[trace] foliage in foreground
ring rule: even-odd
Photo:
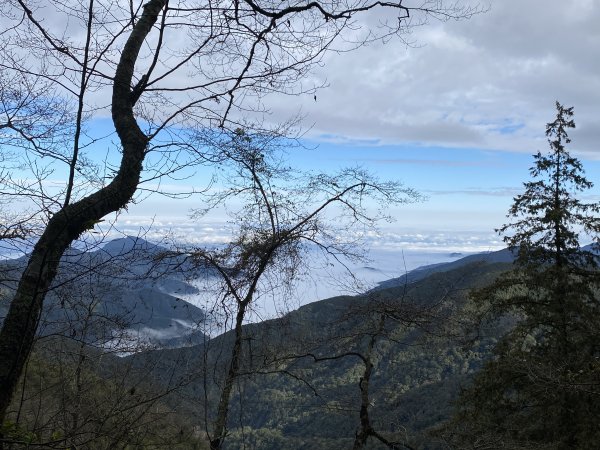
[[[600,277],[597,258],[593,251],[597,246],[600,229],[599,204],[583,204],[574,195],[593,186],[584,176],[581,163],[569,154],[565,147],[570,141],[566,130],[574,127],[572,108],[565,108],[558,103],[556,120],[548,124],[546,132],[551,150],[548,157],[538,153],[530,173],[535,180],[525,183],[525,193],[516,197],[508,215],[514,221],[498,230],[506,234],[505,241],[519,253],[515,268],[487,287],[474,293],[473,301],[482,307],[487,318],[493,320],[508,316],[516,320],[516,325],[503,337],[494,350],[494,356],[476,377],[473,385],[462,394],[456,416],[448,428],[449,438],[460,448],[595,449],[600,441],[600,402]],[[594,246],[589,250],[580,248],[578,232],[582,229],[594,238]]]
[[[68,448],[105,449],[208,449],[195,428],[164,403],[165,392],[160,386],[141,381],[142,376],[128,367],[118,358],[75,343],[65,338],[46,338],[38,342],[28,364],[26,373],[19,386],[19,395],[15,397],[10,407],[8,419],[3,426],[4,440],[14,448],[27,448],[34,447],[63,449]]]

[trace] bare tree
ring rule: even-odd
[[[362,42],[405,32],[416,20],[422,22],[431,17],[443,19],[470,16],[475,10],[434,0],[411,4],[365,0],[312,2],[235,0],[197,1],[190,4],[169,0],[118,2],[95,0],[84,2],[48,0],[36,3],[25,0],[7,0],[0,7],[0,67],[3,73],[0,118],[2,152],[17,158],[18,171],[6,180],[2,197],[18,198],[23,213],[39,224],[39,233],[0,333],[0,419],[1,423],[31,349],[44,299],[53,282],[62,253],[76,240],[109,214],[123,210],[137,192],[157,191],[155,184],[211,157],[188,143],[189,129],[226,126],[236,119],[234,112],[257,106],[247,100],[272,91],[300,93],[297,83],[347,29],[356,30],[355,14],[381,7],[386,13],[381,28],[359,38]],[[103,146],[112,148],[103,156],[97,155],[100,136],[89,127],[89,119],[110,111],[117,144],[102,141]],[[58,175],[63,182],[56,184],[50,175]]]
[[[337,427],[336,442],[332,448],[364,449],[373,444],[392,449],[420,448],[424,438],[423,430],[407,429],[401,423],[407,421],[394,415],[410,414],[411,406],[398,408],[403,386],[389,381],[403,376],[394,377],[390,371],[416,376],[408,355],[425,348],[428,355],[437,354],[435,348],[441,344],[439,357],[445,359],[444,353],[449,340],[463,335],[457,328],[455,309],[460,309],[463,300],[460,287],[471,277],[469,269],[448,278],[429,279],[427,294],[423,295],[424,285],[415,286],[401,285],[392,289],[376,290],[359,296],[330,299],[291,319],[287,331],[284,320],[277,321],[264,339],[259,333],[246,332],[252,337],[254,372],[271,377],[269,382],[254,381],[258,385],[251,391],[254,398],[246,396],[246,401],[259,405],[267,399],[260,398],[262,390],[277,389],[279,378],[288,380],[277,398],[281,402],[295,381],[299,388],[281,409],[290,414],[291,422],[312,409],[320,411],[317,421],[330,421],[325,428]],[[316,335],[302,333],[302,326],[319,330]],[[304,426],[316,428],[314,421],[309,419]],[[244,439],[243,433],[237,431],[237,443]],[[353,422],[357,424],[352,439],[350,433]],[[427,365],[429,361],[425,357],[417,366]],[[257,415],[265,414],[268,407],[264,407]]]
[[[384,210],[390,206],[418,200],[419,194],[397,182],[381,182],[361,169],[348,169],[335,176],[320,174],[308,176],[297,173],[281,163],[278,147],[290,142],[281,136],[271,133],[250,134],[241,128],[232,133],[210,133],[202,136],[220,157],[223,166],[228,166],[226,185],[215,193],[207,196],[205,203],[209,211],[215,205],[229,206],[236,229],[230,243],[221,248],[193,250],[189,256],[217,271],[221,281],[219,309],[226,318],[232,315],[233,341],[220,391],[220,395],[213,425],[207,429],[212,449],[220,449],[226,434],[229,405],[235,383],[240,374],[240,364],[243,358],[244,324],[257,299],[266,292],[272,295],[280,288],[292,287],[303,272],[302,267],[321,255],[324,259],[339,262],[352,275],[346,264],[352,260],[361,258],[361,238],[381,220],[390,219]]]
[[[360,394],[359,419],[360,424],[354,436],[353,450],[359,450],[365,448],[369,439],[374,439],[391,449],[413,449],[405,435],[399,440],[391,438],[376,428],[371,417],[370,411],[372,404],[372,399],[370,390],[371,378],[377,371],[377,345],[383,342],[390,342],[398,345],[409,346],[422,345],[422,342],[413,342],[409,344],[406,336],[416,331],[423,336],[419,340],[423,341],[437,334],[444,334],[443,328],[440,324],[441,317],[448,314],[443,311],[448,309],[448,300],[451,288],[442,297],[433,299],[427,304],[417,302],[405,293],[401,295],[389,298],[385,295],[378,296],[376,292],[367,296],[368,301],[350,309],[346,317],[358,316],[366,318],[357,333],[359,341],[356,345],[356,350],[343,356],[355,356],[359,358],[364,368],[358,383]]]

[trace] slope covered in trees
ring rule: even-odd
[[[364,376],[370,340],[375,337],[368,363],[372,364],[369,388],[368,408],[371,427],[389,442],[397,442],[400,448],[443,448],[442,441],[429,432],[450,416],[452,403],[460,389],[481,365],[499,333],[490,327],[486,335],[471,340],[461,337],[465,316],[466,294],[470,288],[483,286],[509,267],[506,263],[486,263],[487,254],[478,261],[467,257],[461,266],[454,263],[416,282],[355,297],[338,297],[309,304],[279,319],[243,326],[245,354],[233,392],[224,448],[288,449],[315,448],[331,449],[352,448],[361,423],[361,380]],[[235,337],[229,332],[203,345],[144,352],[121,359],[97,350],[70,336],[39,339],[22,394],[11,405],[7,431],[11,440],[27,439],[33,444],[50,443],[59,449],[66,442],[106,449],[110,438],[148,448],[170,442],[183,448],[208,447],[207,433],[227,364],[227,356]],[[376,439],[368,438],[365,448],[388,448]],[[381,315],[388,317],[382,328]],[[159,428],[165,433],[153,434]]]
[[[430,432],[451,416],[451,402],[457,397],[460,387],[478,370],[503,326],[486,329],[484,335],[464,339],[462,331],[468,316],[466,294],[471,288],[484,286],[510,265],[480,261],[435,274],[407,286],[385,289],[362,296],[333,298],[306,305],[282,318],[244,327],[244,343],[247,356],[241,363],[241,374],[236,381],[224,449],[241,448],[244,442],[249,448],[266,449],[352,448],[356,432],[360,427],[361,387],[369,341],[375,335],[369,398],[370,421],[374,429],[398,448],[443,448],[444,442]],[[184,387],[171,400],[203,426],[210,426],[210,417],[203,416],[210,403],[214,401],[226,362],[223,356],[234,339],[229,332],[201,346],[144,353],[128,357],[137,364],[154,367],[154,378],[174,383],[173,370],[183,379],[195,379]],[[389,448],[377,439],[369,439],[365,448]],[[382,311],[389,319],[383,329],[379,327]]]

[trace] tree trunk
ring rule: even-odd
[[[228,371],[221,394],[217,412],[217,416],[214,425],[213,435],[210,441],[210,446],[211,450],[220,450],[222,446],[227,424],[228,412],[229,404],[235,379],[238,374],[241,355],[242,337],[242,327],[245,314],[245,310],[248,303],[242,302],[239,307],[236,317],[235,332],[235,338]]]
[[[371,424],[369,414],[370,399],[369,396],[369,385],[373,367],[373,353],[377,338],[384,329],[385,319],[385,315],[381,314],[379,318],[377,330],[370,336],[367,348],[367,351],[363,359],[364,367],[364,371],[359,383],[359,387],[361,392],[360,421],[360,429],[356,433],[353,446],[353,450],[358,450],[363,449],[366,444],[369,437],[374,434],[374,430]]]
[[[369,413],[369,384],[373,366],[369,357],[365,364],[365,369],[359,384],[361,392],[360,423],[360,430],[356,433],[353,446],[353,450],[358,450],[363,449],[366,444],[369,437],[374,433],[370,422]]]
[[[131,199],[138,185],[148,140],[137,124],[133,114],[133,103],[131,97],[131,87],[135,63],[144,40],[151,30],[166,0],[151,0],[145,5],[143,15],[134,27],[123,49],[114,79],[112,103],[112,118],[123,148],[123,154],[119,171],[110,184],[85,198],[65,206],[50,219],[42,235],[32,251],[26,268],[22,275],[0,334],[0,424],[4,422],[10,401],[32,348],[45,297],[55,277],[62,255],[75,239],[103,217],[124,207]]]

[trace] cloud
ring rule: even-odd
[[[358,161],[368,162],[387,165],[391,164],[406,165],[406,164],[413,165],[425,166],[429,167],[433,166],[446,167],[498,167],[497,162],[476,161],[454,160],[430,159],[416,159],[406,158],[384,159],[368,159],[364,158],[355,160]]]
[[[390,231],[383,233],[378,238],[370,237],[369,247],[376,253],[383,251],[398,253],[403,251],[422,252],[481,252],[497,250],[503,248],[504,245],[500,238],[491,230],[485,232],[470,230],[441,232],[422,231],[418,232],[398,232]]]
[[[414,250],[432,252],[450,252],[454,251],[469,252],[486,251],[503,247],[501,243],[493,231],[493,227],[481,227],[474,223],[469,227],[455,228],[447,217],[446,227],[440,222],[411,228],[406,224],[388,224],[379,231],[348,237],[353,240],[359,236],[364,243],[366,249],[392,251]],[[207,246],[221,245],[230,241],[232,237],[232,225],[226,222],[216,221],[204,221],[199,223],[184,217],[174,217],[167,221],[145,216],[127,216],[120,217],[115,226],[107,226],[105,241],[129,235],[140,236],[147,240],[154,242],[181,243],[190,245]],[[500,188],[496,191],[484,191],[474,188],[468,195],[498,196],[511,194],[510,188]],[[450,194],[453,192],[435,191],[436,195]]]
[[[591,158],[599,158],[600,118],[600,53],[600,2],[588,0],[548,3],[542,0],[494,0],[489,12],[465,21],[433,22],[414,31],[417,44],[413,49],[394,39],[386,45],[373,44],[349,53],[328,55],[323,69],[314,74],[314,86],[326,82],[329,87],[317,93],[317,102],[311,97],[274,97],[266,100],[276,118],[285,118],[300,110],[305,114],[304,124],[312,127],[310,132],[313,137],[337,135],[340,140],[362,140],[388,144],[409,143],[531,152],[546,149],[544,134],[545,124],[553,118],[555,99],[575,108],[578,129],[572,132],[573,148]]]
[[[513,187],[503,187],[489,188],[473,187],[473,188],[458,190],[425,190],[424,193],[428,195],[455,195],[480,196],[503,197],[514,197],[523,193],[523,188]]]

